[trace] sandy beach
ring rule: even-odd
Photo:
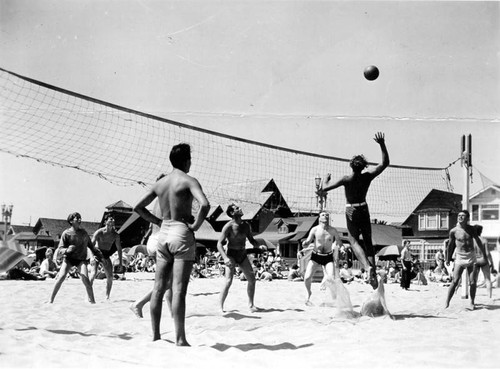
[[[129,304],[153,286],[153,274],[130,273],[125,281],[115,281],[110,301],[104,300],[105,280],[96,280],[94,288],[97,302],[94,306],[86,303],[84,287],[78,279],[68,279],[63,285],[53,305],[47,303],[54,280],[38,281],[1,280],[2,301],[0,312],[0,359],[2,368],[141,368],[145,367],[198,368],[202,367],[283,368],[371,367],[400,368],[406,367],[457,368],[499,367],[500,363],[499,336],[493,329],[500,326],[500,299],[496,288],[493,292],[493,301],[488,301],[485,288],[478,289],[477,310],[466,311],[468,301],[456,295],[446,311],[442,309],[447,288],[436,284],[424,286],[412,285],[410,291],[404,291],[396,284],[385,284],[387,304],[395,319],[386,316],[375,318],[363,317],[347,318],[339,316],[336,309],[324,304],[331,301],[327,291],[320,291],[320,283],[313,283],[313,306],[305,306],[305,289],[303,283],[280,280],[269,282],[257,281],[256,304],[263,310],[252,314],[247,309],[246,282],[235,280],[228,296],[225,315],[219,312],[218,299],[222,279],[196,279],[191,282],[188,293],[186,327],[188,340],[193,347],[178,348],[173,343],[173,324],[165,304],[162,322],[162,341],[151,342],[149,303],[144,309],[144,319],[136,318],[129,309]],[[371,286],[352,282],[348,286],[354,310],[359,312],[362,304],[372,293]]]

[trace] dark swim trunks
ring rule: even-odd
[[[334,261],[333,256],[333,252],[328,253],[326,254],[318,253],[313,251],[311,254],[311,260],[321,265],[326,265],[329,263]]]
[[[374,256],[374,252],[372,242],[372,237],[370,215],[368,205],[364,204],[360,206],[347,206],[345,211],[347,228],[350,235],[356,239],[358,239],[361,234],[366,241],[361,244],[361,246],[365,252],[367,257]]]
[[[82,263],[86,263],[87,265],[87,260],[81,260],[69,257],[70,256],[65,255],[64,258],[65,262],[71,266],[79,266],[81,262]]]
[[[227,254],[227,256],[233,258],[237,264],[241,264],[247,257],[247,255],[246,250],[230,249],[228,249]]]
[[[109,250],[105,250],[101,249],[100,250],[102,254],[104,259],[109,259],[117,250],[116,244],[114,242]]]

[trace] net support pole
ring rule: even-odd
[[[471,167],[471,156],[472,138],[470,134],[468,136],[462,135],[462,163],[464,170],[464,185],[462,201],[463,205],[463,209],[469,210],[470,175]],[[461,280],[462,280],[461,287],[461,299],[468,299],[469,295],[469,278],[468,271],[466,268],[463,272]]]

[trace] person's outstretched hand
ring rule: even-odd
[[[384,133],[380,132],[377,132],[374,138],[374,139],[378,144],[382,144],[385,143],[385,138]]]

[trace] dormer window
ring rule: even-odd
[[[419,218],[418,227],[419,230],[449,230],[449,216],[448,212],[441,212],[431,211],[429,212],[423,212],[419,214]]]
[[[278,231],[279,234],[284,234],[289,233],[288,228],[288,226],[284,223],[283,223],[279,226]]]

